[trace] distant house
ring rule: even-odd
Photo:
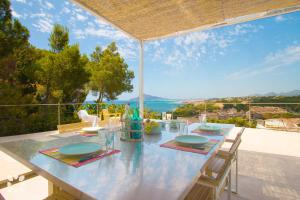
[[[287,127],[286,123],[281,119],[269,119],[265,120],[265,127],[268,128],[283,128]]]

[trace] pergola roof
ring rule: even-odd
[[[300,0],[72,0],[86,9],[105,20],[114,26],[136,39],[141,40],[151,40],[170,36],[195,30],[201,30],[221,26],[233,24],[256,19],[280,14],[300,10]]]

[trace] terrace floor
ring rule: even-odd
[[[260,129],[251,129],[247,128],[244,133],[242,139],[242,143],[239,149],[239,194],[231,196],[233,200],[277,200],[281,199],[288,200],[300,200],[300,133],[289,132]],[[47,180],[39,176],[34,178],[0,190],[0,193],[8,200],[26,199],[35,200],[44,199],[47,195],[48,189]],[[0,161],[1,165],[0,176],[0,180],[17,175],[30,169],[28,169],[5,154],[0,151]],[[43,139],[47,136],[54,137],[58,136],[56,132],[52,132],[40,133],[14,137],[4,137],[0,138],[0,143],[3,142],[28,138]],[[226,194],[224,193],[221,200],[226,199]]]

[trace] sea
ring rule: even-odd
[[[145,100],[144,103],[145,108],[149,109],[153,111],[159,112],[163,112],[174,111],[178,106],[182,105],[182,101],[178,100]],[[120,104],[129,104],[131,108],[132,107],[136,107],[138,106],[138,102],[136,101],[122,101],[118,100],[120,101],[113,101],[109,103]]]
[[[182,101],[180,100],[145,100],[144,103],[145,108],[149,109],[153,111],[160,112],[160,113],[163,112],[174,111],[178,106],[182,105]],[[112,101],[106,102],[104,103],[113,104],[128,104],[133,108],[138,106],[138,102],[136,101],[114,100],[116,101]],[[86,101],[85,103],[90,103]]]

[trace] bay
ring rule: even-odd
[[[182,105],[181,101],[177,100],[155,100],[147,101],[148,100],[144,101],[145,108],[149,109],[153,111],[160,112],[166,112],[175,110],[178,106]],[[129,104],[131,108],[137,107],[139,102],[137,101],[128,101],[116,100],[118,101],[113,101],[108,103],[119,104]]]

